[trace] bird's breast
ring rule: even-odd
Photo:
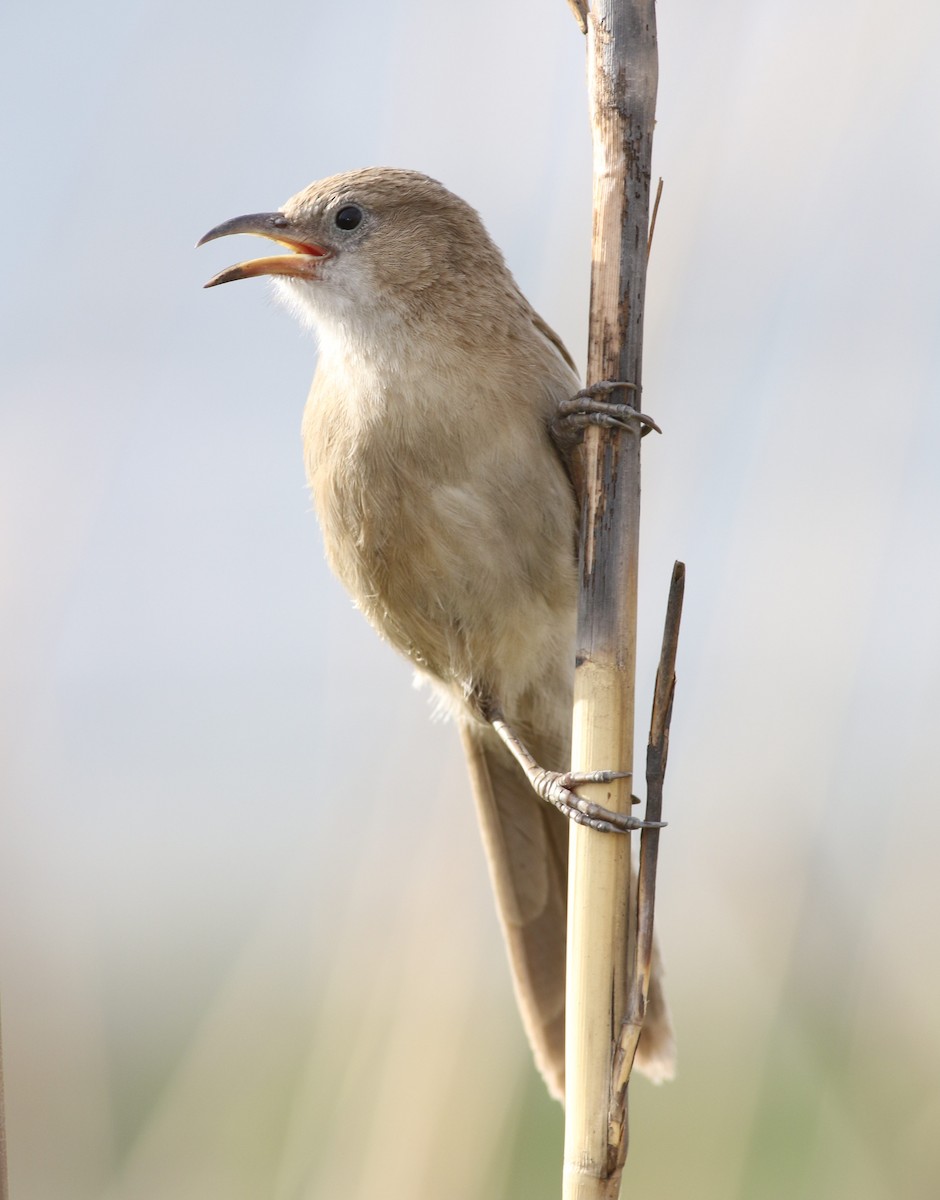
[[[480,405],[460,407],[428,406],[416,418],[405,403],[366,401],[351,412],[347,403],[327,400],[315,388],[306,414],[304,433],[308,474],[330,564],[365,614],[383,635],[432,677],[466,686],[482,679],[493,689],[507,690],[496,678],[508,672],[517,680],[530,679],[559,640],[571,638],[575,602],[574,501],[569,483],[538,414],[524,411],[509,418],[497,411],[480,421]]]

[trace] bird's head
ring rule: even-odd
[[[241,262],[212,277],[206,287],[261,275],[277,277],[282,297],[316,325],[338,319],[345,323],[385,324],[401,316],[413,320],[429,309],[443,315],[451,298],[465,305],[470,296],[507,275],[503,260],[474,209],[438,183],[419,172],[387,168],[370,168],[337,175],[309,186],[286,202],[279,211],[239,216],[214,227],[197,244],[239,233],[259,235],[280,244],[289,252]]]

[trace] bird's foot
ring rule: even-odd
[[[611,810],[579,797],[573,789],[583,784],[606,784],[631,777],[631,772],[603,770],[588,772],[557,772],[543,768],[508,724],[497,706],[490,701],[483,704],[481,710],[492,727],[524,771],[537,795],[555,806],[570,820],[601,832],[623,833],[645,828],[661,828],[664,822],[649,822],[633,817],[630,813]]]
[[[636,384],[619,381],[601,381],[578,391],[573,397],[560,401],[551,430],[559,444],[574,444],[580,441],[586,428],[591,424],[606,428],[640,429],[641,437],[651,431],[662,432],[658,425],[651,417],[639,412],[630,405],[599,398],[621,389],[636,391]]]
[[[562,773],[538,769],[529,775],[533,788],[540,797],[552,804],[570,820],[601,832],[628,832],[646,828],[661,828],[666,823],[645,821],[626,813],[617,812],[588,801],[577,795],[573,789],[582,784],[603,784],[630,777],[631,772],[615,771],[571,772]]]

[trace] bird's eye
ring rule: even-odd
[[[351,230],[357,227],[361,222],[363,218],[363,212],[358,206],[352,205],[347,205],[340,209],[335,216],[335,222],[336,226],[343,230]]]

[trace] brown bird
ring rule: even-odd
[[[413,663],[457,721],[468,764],[519,1006],[537,1062],[553,1095],[563,1098],[568,817],[604,830],[637,828],[642,822],[587,803],[574,790],[580,781],[606,781],[619,774],[569,775],[577,585],[578,506],[572,480],[585,423],[622,423],[636,418],[632,411],[581,392],[574,364],[561,341],[526,302],[475,210],[440,184],[418,172],[372,167],[313,183],[275,212],[238,217],[213,228],[198,244],[229,234],[252,233],[280,242],[289,253],[243,262],[215,276],[206,286],[261,275],[276,276],[280,296],[316,333],[320,353],[302,424],[306,468],[331,566],[373,626]],[[657,956],[636,1066],[656,1080],[672,1077],[675,1047]]]

